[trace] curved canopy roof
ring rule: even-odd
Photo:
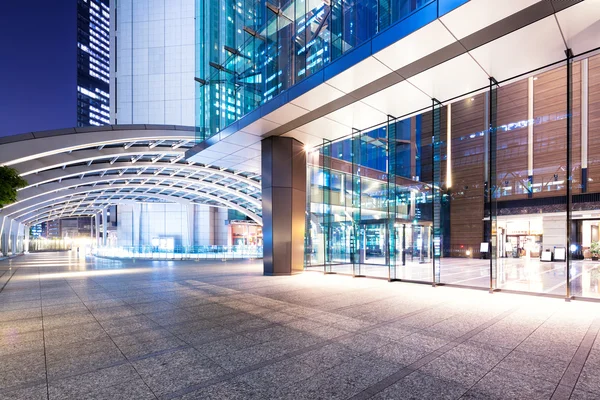
[[[194,127],[142,125],[114,125],[109,126],[71,129],[23,134],[0,139],[0,164],[14,167],[28,182],[28,186],[19,190],[17,202],[0,209],[0,215],[28,225],[60,218],[93,215],[106,206],[132,201],[192,203],[235,209],[261,224],[261,185],[259,172],[230,169],[184,160],[184,153],[194,145]]]

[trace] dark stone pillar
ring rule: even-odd
[[[303,144],[295,139],[287,137],[272,136],[262,140],[262,182],[263,258],[265,275],[288,275],[302,272],[304,261],[304,244],[306,201],[306,155]]]

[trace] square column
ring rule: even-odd
[[[108,227],[107,216],[107,207],[106,207],[102,209],[102,229],[103,233],[102,240],[102,246],[105,247],[107,246]]]
[[[262,189],[263,249],[264,275],[288,275],[302,272],[304,267],[304,248],[306,197],[306,152],[302,143],[293,138],[274,136],[262,140]]]

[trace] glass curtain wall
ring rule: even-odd
[[[210,137],[284,91],[320,70],[325,65],[365,42],[382,31],[436,0],[208,0],[196,0],[196,7],[196,140],[202,141]]]
[[[419,282],[579,297],[600,297],[600,144],[600,119],[596,117],[600,111],[600,55],[588,55],[559,61],[551,66],[500,82],[491,79],[489,86],[448,101],[432,102],[431,107],[400,118],[390,117],[369,129],[353,131],[350,135],[335,142],[325,142],[308,156],[308,186],[306,252],[306,269]]]

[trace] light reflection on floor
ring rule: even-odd
[[[483,259],[453,258],[442,258],[439,262],[438,275],[436,281],[449,284],[488,288],[490,284],[490,270],[495,272],[495,278],[494,288],[499,289],[561,295],[566,295],[566,262],[542,262],[538,259],[518,258],[503,258],[493,262]],[[369,258],[365,264],[353,268],[352,264],[339,263],[331,266],[329,271],[339,273],[361,275],[373,277],[399,279],[413,281],[432,282],[433,270],[431,262],[421,263],[408,261],[404,266],[400,265],[391,269],[386,266],[384,258]],[[571,295],[585,297],[600,298],[600,262],[585,260],[579,260],[571,262]],[[322,266],[308,268],[319,271],[323,270]]]

